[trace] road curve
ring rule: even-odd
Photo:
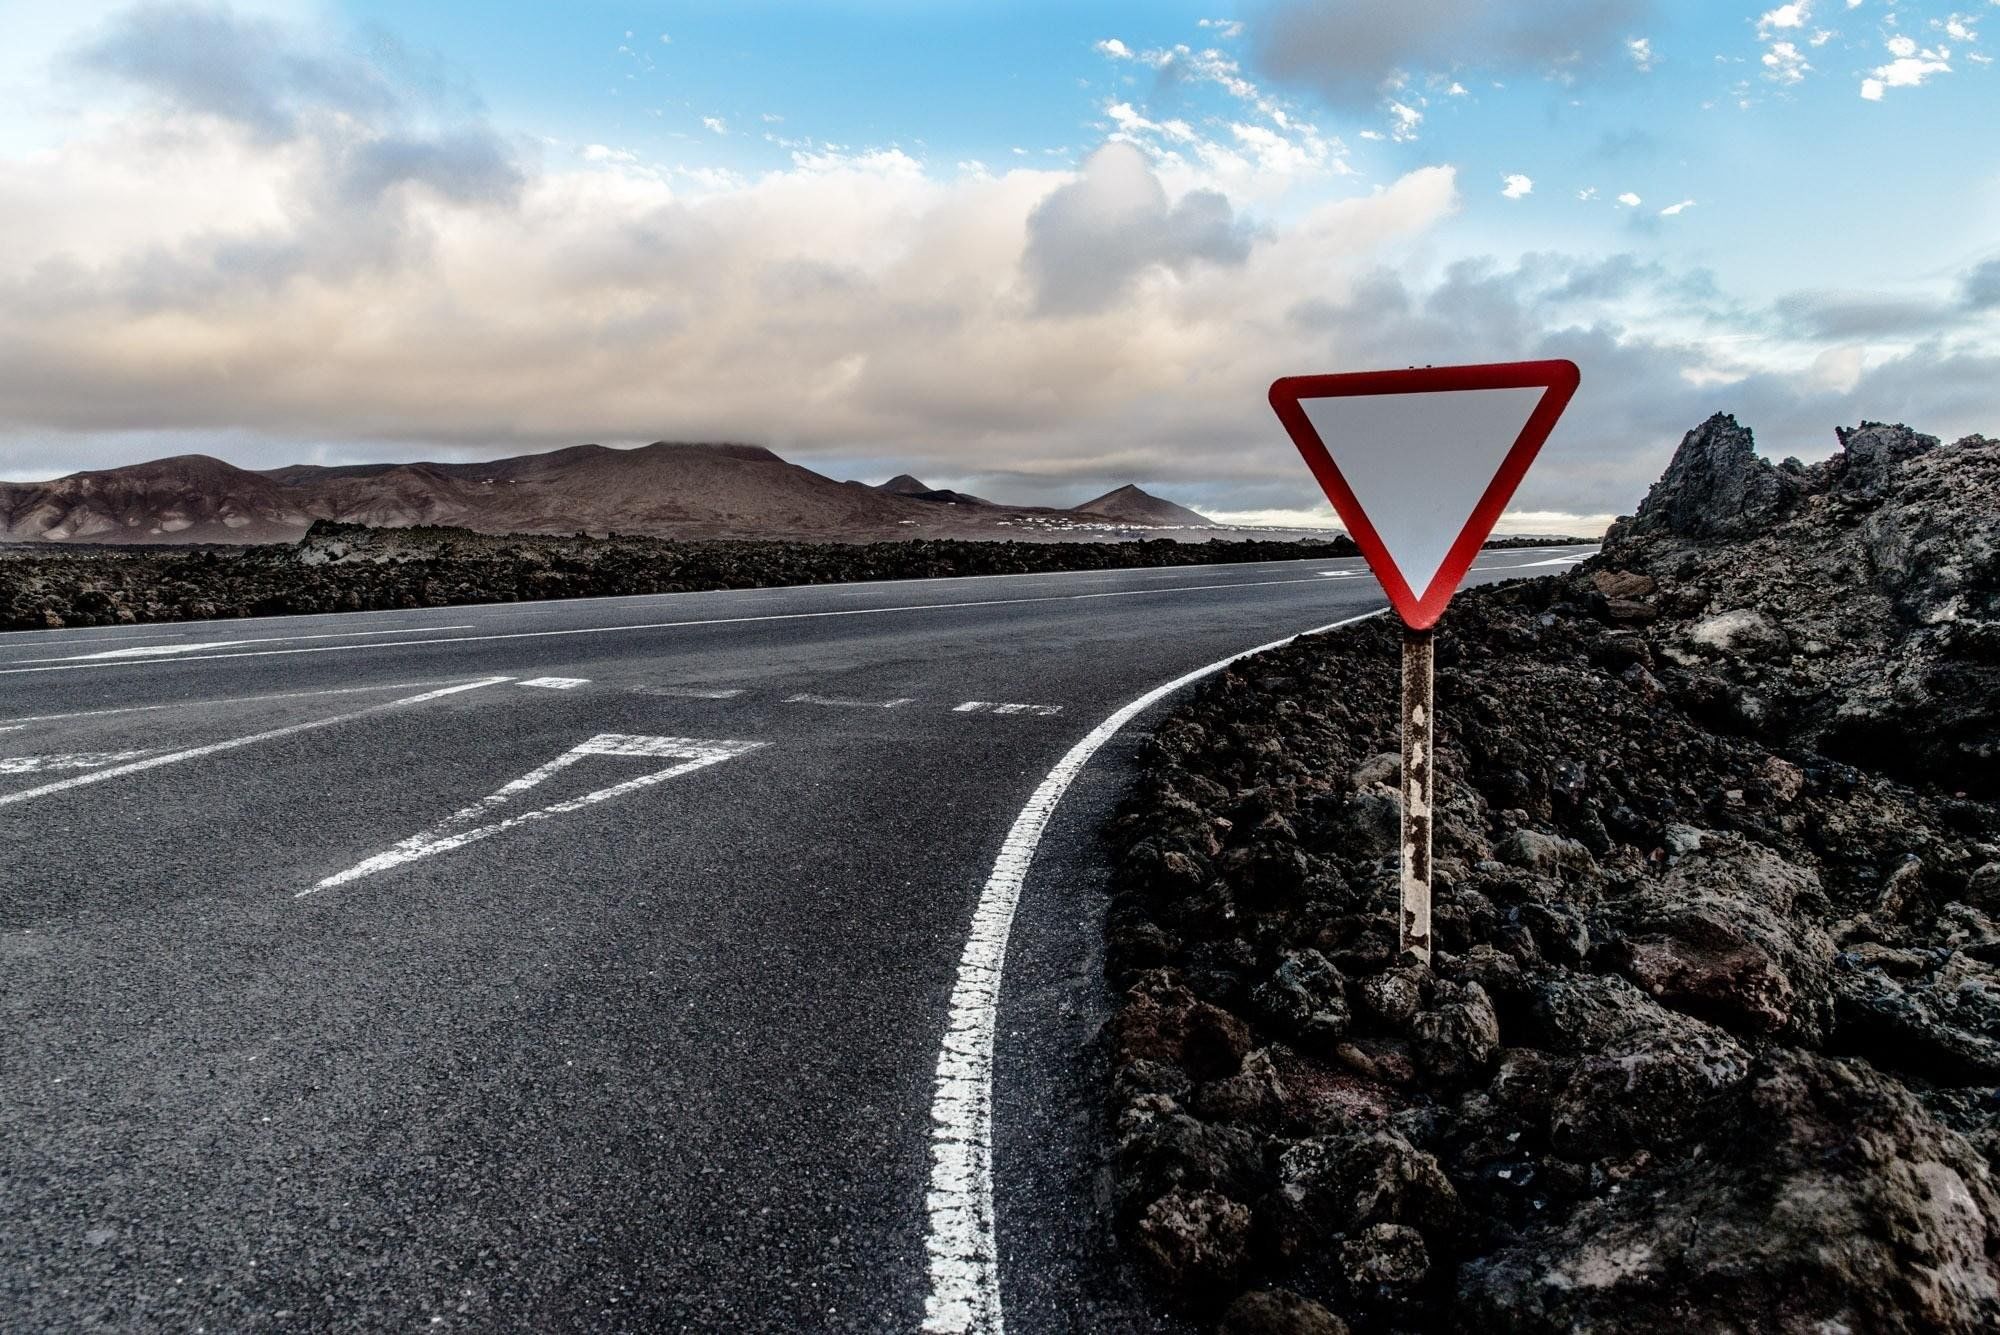
[[[918,1330],[934,1297],[934,1087],[975,912],[1025,808],[1077,743],[1148,691],[1247,648],[1378,608],[1379,592],[1352,559],[867,584],[12,634],[0,638],[0,866],[0,1294],[11,1329]],[[994,988],[991,1167],[997,1286],[1010,1331],[1152,1326],[1104,1265],[1093,1200],[1088,1040],[1100,1018],[1098,824],[1129,767],[1131,728],[1073,767],[1020,871],[1007,963]],[[1547,574],[1582,549],[1487,552],[1472,581]]]

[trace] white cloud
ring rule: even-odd
[[[1635,67],[1641,72],[1649,72],[1655,67],[1656,57],[1649,37],[1630,38],[1626,43],[1627,49]]]
[[[1835,37],[1839,35],[1837,30],[1821,28],[1814,31],[1809,41],[1809,45],[1814,48],[1819,48],[1824,46]]]
[[[660,44],[671,44],[672,38],[669,33],[663,32],[658,35],[658,40]]]
[[[1094,44],[1094,49],[1107,57],[1120,60],[1132,60],[1136,53],[1121,40],[1116,38],[1102,39]]]
[[[1418,129],[1424,118],[1422,112],[1402,102],[1391,100],[1387,108],[1392,118],[1390,137],[1399,142],[1414,140],[1418,137]]]
[[[1793,42],[1786,41],[1774,42],[1763,56],[1762,62],[1766,69],[1766,78],[1783,85],[1794,85],[1803,81],[1805,74],[1813,68]]]
[[[1864,100],[1881,101],[1889,88],[1920,86],[1933,75],[1951,72],[1946,51],[1940,48],[1924,48],[1911,38],[1899,34],[1888,39],[1886,46],[1893,60],[1872,70],[1871,75],[1862,81],[1859,93]]]
[[[727,135],[727,123],[723,118],[706,116],[701,118],[701,124],[708,130],[717,135]]]
[[[1530,177],[1520,174],[1509,174],[1504,177],[1501,193],[1505,198],[1518,200],[1532,193],[1534,184]]]
[[[1617,196],[1617,202],[1623,207],[1638,207],[1643,201],[1638,194],[1631,192],[1625,192]]]
[[[1217,35],[1225,39],[1233,39],[1241,36],[1245,26],[1241,21],[1206,18],[1198,19],[1198,27],[1215,31]]]
[[[1468,95],[1468,91],[1461,83],[1454,81],[1444,90],[1448,96],[1459,97],[1463,97]]]
[[[1659,211],[1659,215],[1663,217],[1677,216],[1688,209],[1696,206],[1696,201],[1688,198],[1672,205],[1666,206]]]
[[[1978,40],[1975,25],[1976,19],[1957,13],[1953,13],[1943,20],[1932,20],[1931,27],[1941,29],[1950,39],[1961,42],[1972,43]]]
[[[627,164],[637,163],[638,159],[635,154],[627,150],[617,149],[601,144],[590,144],[581,149],[579,155],[586,161],[596,163]]]
[[[1767,38],[1773,30],[1790,30],[1803,28],[1810,14],[1813,0],[1792,0],[1794,1],[1765,12],[1759,19],[1757,27],[1759,39]]]

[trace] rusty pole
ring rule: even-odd
[[[1401,690],[1401,915],[1400,952],[1428,965],[1431,957],[1431,879],[1433,776],[1433,639],[1431,630],[1404,630]]]

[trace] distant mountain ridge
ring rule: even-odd
[[[618,533],[681,538],[852,538],[1082,534],[1103,528],[1209,527],[1214,521],[1129,485],[1072,509],[1010,506],[927,485],[906,473],[877,486],[836,481],[754,445],[657,443],[633,450],[589,444],[489,461],[309,465],[250,471],[206,455],[181,455],[113,469],[84,471],[44,482],[0,483],[0,541],[127,543],[240,543],[296,540],[318,518],[387,528],[448,524],[486,533]]]

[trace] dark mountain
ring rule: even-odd
[[[1074,513],[1098,516],[1135,524],[1159,526],[1215,526],[1215,521],[1189,509],[1150,494],[1135,485],[1129,484],[1072,508]]]
[[[206,456],[183,456],[34,483],[0,483],[0,541],[177,542],[264,542],[296,539],[317,518],[388,528],[449,524],[487,533],[624,533],[684,538],[782,538],[856,539],[921,536],[1080,536],[1106,521],[1135,526],[1206,524],[1200,516],[1128,486],[1075,511],[1000,505],[903,475],[879,486],[836,481],[755,445],[657,443],[639,449],[614,449],[592,444],[483,462],[298,465],[252,472]]]

